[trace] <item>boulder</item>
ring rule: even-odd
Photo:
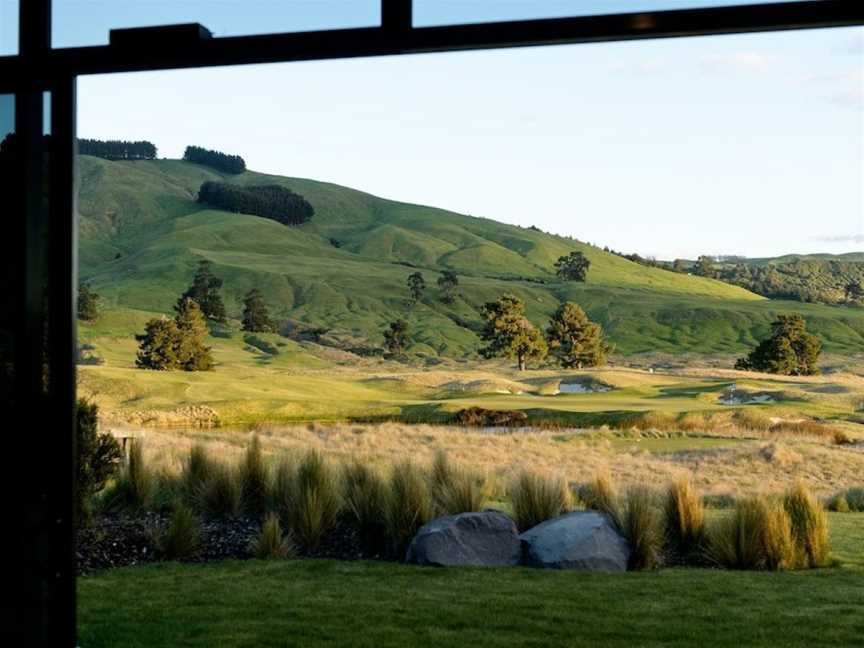
[[[592,511],[580,511],[567,514],[542,523],[523,533],[521,537],[524,564],[534,567],[588,571],[626,571],[630,554],[629,544],[605,515]]]
[[[507,566],[519,564],[521,557],[521,546],[516,526],[510,517],[498,511],[482,511],[441,517],[431,521],[420,529],[407,550],[406,562],[423,565],[444,566]]]

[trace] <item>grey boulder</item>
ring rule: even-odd
[[[483,511],[440,517],[421,527],[409,547],[406,556],[406,562],[422,565],[445,566],[509,566],[519,564],[521,557],[521,546],[516,526],[510,517],[503,513],[495,511]]]
[[[627,569],[630,552],[629,543],[615,528],[605,515],[591,511],[581,511],[571,513],[546,521],[524,532],[521,537],[524,564],[535,567],[589,571],[623,571]]]

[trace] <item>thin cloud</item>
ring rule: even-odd
[[[820,92],[827,100],[836,105],[857,110],[864,110],[864,72],[856,71],[851,73],[831,75],[820,75],[808,77],[805,82],[818,86]]]
[[[711,57],[702,60],[700,65],[703,71],[710,74],[724,74],[745,72],[762,74],[772,71],[776,63],[775,58],[756,52],[736,52],[728,55]]]
[[[645,76],[658,74],[664,69],[664,65],[662,61],[658,60],[644,60],[636,62],[621,62],[610,65],[610,71],[615,74],[633,76]]]
[[[856,234],[852,235],[845,235],[826,237],[817,237],[815,240],[822,242],[835,243],[849,243],[864,244],[864,234]]]

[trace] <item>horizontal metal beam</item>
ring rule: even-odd
[[[209,40],[135,48],[104,46],[52,50],[40,58],[10,57],[0,58],[0,78],[7,80],[59,75],[73,75],[343,58],[479,49],[676,37],[861,25],[864,21],[864,2],[857,0],[811,0],[804,2],[793,2],[654,12],[402,29],[367,28],[284,34],[216,38]]]

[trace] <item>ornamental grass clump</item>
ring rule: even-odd
[[[344,468],[343,477],[344,505],[349,518],[357,530],[366,553],[377,555],[385,553],[386,547],[385,509],[387,505],[387,486],[380,472],[356,460]]]
[[[159,557],[166,560],[181,560],[190,558],[198,551],[201,541],[201,531],[200,522],[189,507],[179,500],[175,505],[168,526],[156,539],[156,552]]]
[[[598,474],[592,481],[582,486],[579,490],[579,497],[587,509],[597,511],[606,515],[617,528],[621,529],[622,522],[614,486],[610,477],[605,474]]]
[[[484,479],[480,476],[450,462],[445,452],[439,450],[435,455],[430,472],[430,486],[436,515],[453,515],[466,512],[478,511],[482,508],[484,497]]]
[[[628,490],[624,498],[624,505],[620,515],[620,529],[630,546],[630,555],[628,568],[632,570],[643,570],[656,568],[661,564],[664,540],[661,515],[650,490],[643,486],[637,486]]]
[[[307,550],[313,551],[317,549],[326,533],[335,527],[342,507],[341,486],[338,473],[324,458],[319,452],[310,449],[299,461],[283,460],[277,471],[275,491],[278,502],[278,509],[283,519],[287,521],[291,533]]]
[[[102,507],[107,510],[139,510],[147,508],[150,504],[154,495],[155,477],[146,460],[144,455],[142,442],[134,438],[131,443],[127,460],[117,480],[106,492],[103,499]]]
[[[267,463],[263,456],[259,439],[256,434],[251,440],[245,451],[239,467],[240,473],[239,477],[242,491],[242,502],[244,510],[253,515],[260,515],[266,510],[270,489],[270,471]]]
[[[214,462],[210,467],[210,473],[207,478],[198,489],[195,499],[200,511],[208,517],[217,518],[235,517],[240,514],[242,507],[242,487],[238,470],[233,466],[217,462]]]
[[[826,566],[829,561],[829,552],[828,521],[826,512],[811,492],[803,484],[798,483],[784,496],[783,505],[790,518],[793,539],[795,543],[798,555],[798,566],[805,568],[814,568]]]
[[[514,520],[519,531],[523,532],[545,521],[559,516],[567,511],[571,505],[571,497],[566,483],[563,478],[539,474],[525,471],[521,473],[511,484],[508,493],[512,507]]]
[[[700,562],[705,548],[706,532],[704,501],[689,479],[681,478],[670,484],[666,491],[663,510],[664,531],[667,559],[671,562],[682,564],[691,564]]]
[[[183,465],[181,476],[181,481],[186,499],[191,502],[195,500],[204,486],[210,479],[216,467],[206,448],[202,445],[196,444],[190,448],[189,455]]]
[[[419,529],[433,517],[434,509],[426,475],[411,462],[403,462],[393,466],[385,509],[385,524],[392,554],[396,557],[403,558],[411,541]]]
[[[709,532],[706,554],[717,565],[731,569],[776,571],[794,568],[797,563],[797,552],[792,532],[792,522],[782,502],[764,497],[752,497],[738,501],[734,510],[718,520]]]
[[[258,533],[253,540],[250,547],[251,554],[256,558],[261,560],[290,558],[296,556],[296,549],[290,537],[283,534],[281,523],[278,515],[270,512],[266,517]]]

